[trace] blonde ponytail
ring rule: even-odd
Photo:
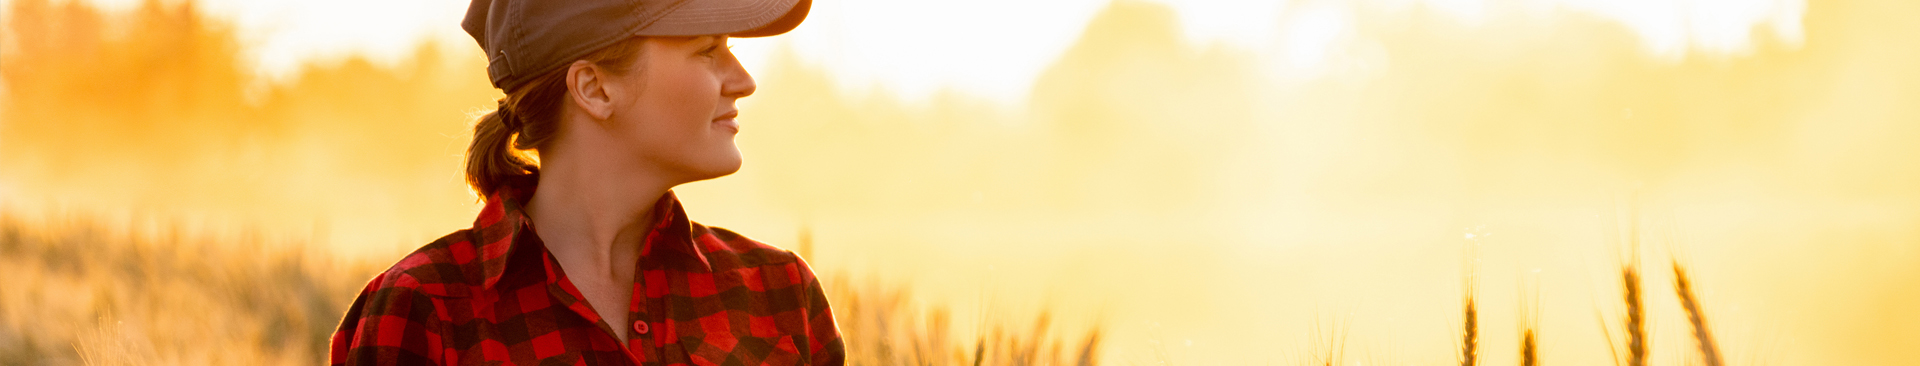
[[[502,186],[525,184],[537,182],[538,165],[515,150],[516,140],[524,126],[524,122],[512,113],[506,99],[502,99],[498,109],[481,117],[474,127],[474,137],[468,149],[466,168],[466,182],[483,197],[492,197]]]

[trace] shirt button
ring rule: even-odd
[[[649,328],[645,321],[635,321],[633,325],[634,330],[639,334],[648,334]]]

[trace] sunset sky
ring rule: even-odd
[[[843,85],[861,89],[874,87],[916,99],[942,89],[952,89],[1008,103],[1024,98],[1036,76],[1066,48],[1107,0],[988,0],[966,1],[894,0],[817,0],[805,26],[774,40],[738,40],[736,49],[750,69],[764,68],[767,55],[783,45],[831,72]],[[1218,43],[1259,53],[1276,76],[1310,76],[1324,71],[1325,64],[1347,62],[1340,52],[1354,45],[1353,18],[1355,8],[1409,9],[1423,6],[1470,25],[1496,14],[1516,13],[1543,16],[1557,10],[1569,10],[1617,22],[1637,33],[1649,57],[1676,59],[1690,49],[1713,54],[1737,54],[1749,48],[1755,32],[1768,32],[1788,41],[1801,38],[1802,0],[1370,0],[1348,1],[1286,0],[1123,0],[1161,3],[1175,8],[1185,38],[1199,44]],[[434,39],[470,52],[476,48],[458,26],[468,0],[203,0],[206,12],[235,21],[254,61],[265,74],[283,76],[302,62],[332,59],[353,51],[387,61],[407,54],[421,39]],[[146,0],[87,0],[112,8],[126,9]]]

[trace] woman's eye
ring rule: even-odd
[[[698,55],[709,57],[711,57],[715,54],[713,53],[719,49],[718,45],[714,45],[705,48],[700,51]]]

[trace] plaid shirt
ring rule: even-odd
[[[573,285],[535,234],[521,208],[532,192],[504,188],[489,200],[471,229],[457,231],[415,251],[372,280],[353,303],[333,337],[330,353],[332,365],[844,365],[844,349],[819,281],[797,255],[724,230],[690,222],[672,192],[667,194],[654,206],[655,227],[645,238],[628,313],[633,331],[624,345]]]

